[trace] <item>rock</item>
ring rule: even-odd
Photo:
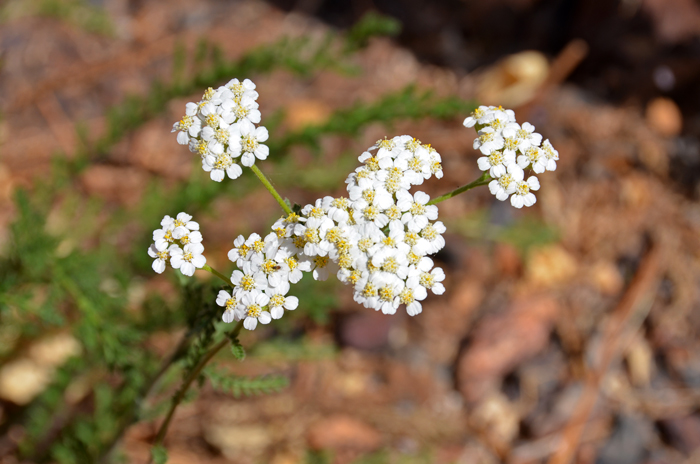
[[[369,452],[378,449],[382,443],[382,437],[376,430],[363,422],[348,416],[332,416],[334,417],[325,418],[311,426],[307,434],[307,439],[310,447],[316,450],[352,450]]]
[[[495,66],[484,73],[480,78],[477,93],[479,101],[488,104],[503,105],[510,108],[522,105],[531,100],[545,81],[549,72],[549,65],[545,56],[537,51],[525,51],[507,57]]]
[[[11,401],[16,404],[21,405],[27,404],[47,387],[51,379],[52,369],[38,364],[30,359],[24,358],[20,358],[4,365],[0,370],[0,398]]]
[[[618,267],[612,262],[608,261],[599,261],[592,266],[589,272],[589,279],[599,292],[606,295],[616,295],[622,290],[624,283],[622,276],[619,271]]]
[[[269,430],[265,427],[251,424],[234,426],[219,424],[212,424],[204,428],[204,437],[207,442],[214,447],[220,450],[223,455],[228,459],[232,460],[239,459],[241,455],[259,455],[272,443],[272,438]]]
[[[553,287],[567,282],[577,273],[577,266],[576,261],[572,255],[564,249],[561,245],[556,244],[535,249],[531,252],[526,265],[526,277],[529,283],[535,286],[544,287]]]
[[[519,416],[515,407],[504,395],[499,392],[493,392],[477,405],[470,416],[473,426],[480,430],[488,436],[491,442],[503,444],[508,444],[518,435],[519,429]]]
[[[659,97],[649,102],[646,109],[646,118],[647,122],[652,129],[660,135],[667,137],[674,137],[681,133],[683,122],[681,111],[673,100],[666,98]]]
[[[71,335],[67,333],[61,333],[46,337],[34,343],[29,349],[29,357],[39,365],[52,367],[62,365],[68,358],[81,354],[82,347],[78,341]]]

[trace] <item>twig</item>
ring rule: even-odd
[[[644,257],[634,278],[623,297],[607,322],[604,329],[600,353],[599,364],[588,372],[581,397],[569,421],[563,430],[560,444],[557,451],[548,459],[548,464],[570,464],[577,450],[586,424],[599,395],[600,384],[608,369],[645,319],[651,305],[650,299],[659,275],[660,263],[660,255],[659,246],[651,248]]]
[[[212,347],[187,376],[182,385],[176,394],[172,401],[171,406],[166,416],[157,433],[153,446],[161,444],[166,434],[176,409],[183,400],[190,386],[199,376],[201,372],[208,362],[223,348],[233,339],[237,337],[243,326],[243,320],[240,320],[231,332],[221,341]]]

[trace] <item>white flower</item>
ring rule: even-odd
[[[375,310],[380,310],[385,314],[395,314],[400,302],[399,296],[405,285],[404,280],[391,276],[387,277],[382,275],[383,284],[377,288],[377,294],[378,300],[375,306]]]
[[[543,142],[542,147],[543,154],[546,161],[546,170],[551,171],[556,170],[556,161],[559,160],[559,156],[558,151],[554,149],[548,139]]]
[[[498,178],[505,174],[508,166],[516,162],[515,152],[510,150],[506,154],[506,149],[502,151],[494,151],[489,155],[478,158],[477,163],[480,170],[485,171],[489,171],[489,175],[493,178]]]
[[[172,236],[176,239],[178,239],[192,231],[196,231],[199,230],[199,224],[192,220],[192,216],[186,213],[182,212],[174,219],[166,215],[161,222],[161,226],[167,230],[172,230]]]
[[[238,301],[236,297],[230,294],[224,290],[220,290],[217,296],[216,303],[220,306],[225,307],[226,309],[222,316],[223,322],[230,323],[237,319],[236,309]]]
[[[232,272],[231,281],[235,286],[246,292],[258,291],[265,290],[268,286],[268,280],[264,272],[260,268],[260,267],[246,260],[239,271],[238,269]]]
[[[469,129],[477,124],[482,125],[487,123],[491,121],[494,116],[492,112],[489,107],[481,105],[473,113],[464,120],[463,125]]]
[[[234,99],[239,100],[244,96],[246,96],[254,100],[257,100],[258,94],[255,90],[256,86],[250,79],[246,79],[241,83],[238,79],[234,78],[227,83],[225,87],[229,89],[232,93]]]
[[[194,114],[186,114],[182,119],[174,124],[171,132],[179,131],[177,135],[177,142],[182,145],[187,145],[190,141],[190,137],[197,137],[201,131],[202,123],[200,119]],[[190,112],[190,108],[188,108],[188,113]]]
[[[303,253],[310,257],[315,256],[326,256],[331,248],[331,244],[325,239],[327,230],[334,226],[334,222],[324,215],[321,217],[311,217],[304,223],[297,224],[294,231],[295,235],[303,237],[305,244]]]
[[[519,156],[517,160],[518,166],[524,169],[530,165],[535,173],[542,173],[546,170],[547,160],[543,153],[541,149],[537,147],[531,146],[523,153],[525,154]]]
[[[417,232],[423,229],[427,225],[430,220],[436,220],[438,216],[438,208],[434,205],[426,205],[430,200],[430,196],[425,193],[420,191],[411,196],[410,193],[402,191],[397,193],[397,205],[400,210],[405,212],[400,220],[412,231]]]
[[[253,330],[257,327],[257,323],[268,324],[272,319],[270,313],[263,309],[269,302],[269,297],[263,293],[257,290],[255,290],[243,294],[237,308],[241,316],[244,320],[243,326],[249,330]]]
[[[384,247],[373,256],[371,261],[373,266],[384,272],[395,275],[400,279],[404,279],[407,277],[409,269],[409,263],[405,251],[400,250],[397,248]]]
[[[184,246],[184,250],[176,246],[172,246],[169,250],[171,257],[170,261],[173,268],[180,269],[181,273],[186,276],[193,276],[195,269],[202,268],[206,263],[206,258],[202,255],[204,248],[200,243],[192,243]]]
[[[433,254],[445,247],[445,239],[441,236],[447,230],[441,221],[437,221],[437,222],[429,224],[420,232],[420,238],[414,248],[422,254]]]
[[[263,126],[256,128],[249,120],[244,120],[239,124],[241,154],[242,152],[241,163],[245,166],[249,167],[254,164],[256,158],[263,160],[267,158],[269,154],[269,148],[262,143],[268,139],[269,135],[267,129]]]
[[[158,229],[153,232],[154,245],[157,251],[164,251],[175,242],[175,238],[172,235],[172,229],[168,228],[169,229]]]
[[[284,282],[277,287],[269,289],[266,293],[270,298],[269,303],[269,311],[273,319],[280,319],[284,313],[284,309],[293,310],[297,308],[299,303],[298,298],[294,296],[285,296],[288,292],[290,288],[290,284],[288,282]]]
[[[478,136],[474,141],[473,148],[478,149],[484,154],[488,156],[493,151],[502,149],[504,145],[504,139],[500,131],[497,131],[490,127],[484,127],[478,132]]]
[[[336,263],[332,262],[328,256],[314,256],[311,261],[314,267],[312,273],[314,279],[320,281],[325,281],[331,273],[335,273],[338,271],[338,267]]]
[[[511,205],[517,208],[522,208],[523,205],[528,207],[533,205],[536,201],[535,195],[529,191],[532,190],[537,190],[541,187],[538,180],[535,176],[531,176],[524,182],[521,180],[516,182],[515,192],[511,197]]]
[[[516,164],[512,164],[508,166],[506,174],[503,175],[497,179],[491,181],[488,185],[490,192],[495,195],[498,200],[503,201],[507,199],[509,195],[516,191],[517,182],[522,181],[524,177],[524,171]]]
[[[396,298],[400,304],[405,304],[407,313],[411,316],[414,316],[422,312],[422,306],[420,301],[424,300],[427,296],[426,288],[419,284],[419,279],[412,279],[408,278],[406,282],[405,286]]]
[[[242,175],[242,169],[228,153],[222,153],[215,156],[212,155],[206,156],[202,163],[203,170],[210,173],[211,179],[217,182],[221,182],[227,174],[230,179],[236,179]]]
[[[170,255],[168,250],[159,251],[155,244],[151,244],[148,249],[148,253],[151,258],[156,258],[152,264],[152,268],[156,273],[160,274],[165,270],[166,264],[170,259]]]
[[[279,271],[281,280],[293,283],[297,283],[303,278],[303,272],[311,272],[311,262],[307,260],[300,261],[296,258],[295,253],[284,247],[280,247],[275,258],[280,267]]]
[[[517,130],[510,125],[505,129],[503,131],[504,136],[509,137],[514,136],[518,141],[519,150],[524,153],[530,146],[538,147],[542,140],[542,136],[539,134],[534,132],[535,128],[532,124],[526,122]]]
[[[414,289],[417,289],[421,287],[425,290],[431,290],[434,294],[439,295],[443,294],[445,290],[443,283],[445,276],[444,271],[438,267],[433,268],[434,263],[433,263],[432,259],[423,256],[416,266],[411,269],[407,280],[407,287]]]

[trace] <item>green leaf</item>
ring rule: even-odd
[[[168,457],[166,449],[162,445],[158,445],[151,448],[151,454],[154,464],[164,464],[168,461]]]
[[[245,359],[246,355],[245,349],[243,347],[240,343],[236,343],[231,346],[231,351],[234,356],[237,360],[242,361]]]

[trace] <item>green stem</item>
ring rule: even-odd
[[[267,178],[258,167],[254,163],[250,168],[255,174],[261,182],[277,201],[280,205],[286,214],[291,214],[292,212],[291,208],[286,203],[275,189]]]
[[[164,439],[176,409],[183,400],[191,384],[197,379],[208,362],[223,348],[232,340],[235,340],[243,327],[243,319],[236,324],[232,331],[221,341],[212,347],[191,371],[183,382],[182,386],[177,392],[173,399],[169,410],[164,420],[159,429],[155,440],[152,446],[157,446],[161,444]]]
[[[223,274],[212,268],[209,265],[205,264],[202,269],[209,272],[222,280],[227,284],[230,286],[232,283],[229,278],[228,278]]]
[[[437,197],[428,202],[427,205],[432,205],[436,204],[460,194],[466,191],[482,185],[487,185],[492,179],[488,173],[489,172],[484,172],[479,178],[472,182],[456,189],[450,192],[439,197]]]

